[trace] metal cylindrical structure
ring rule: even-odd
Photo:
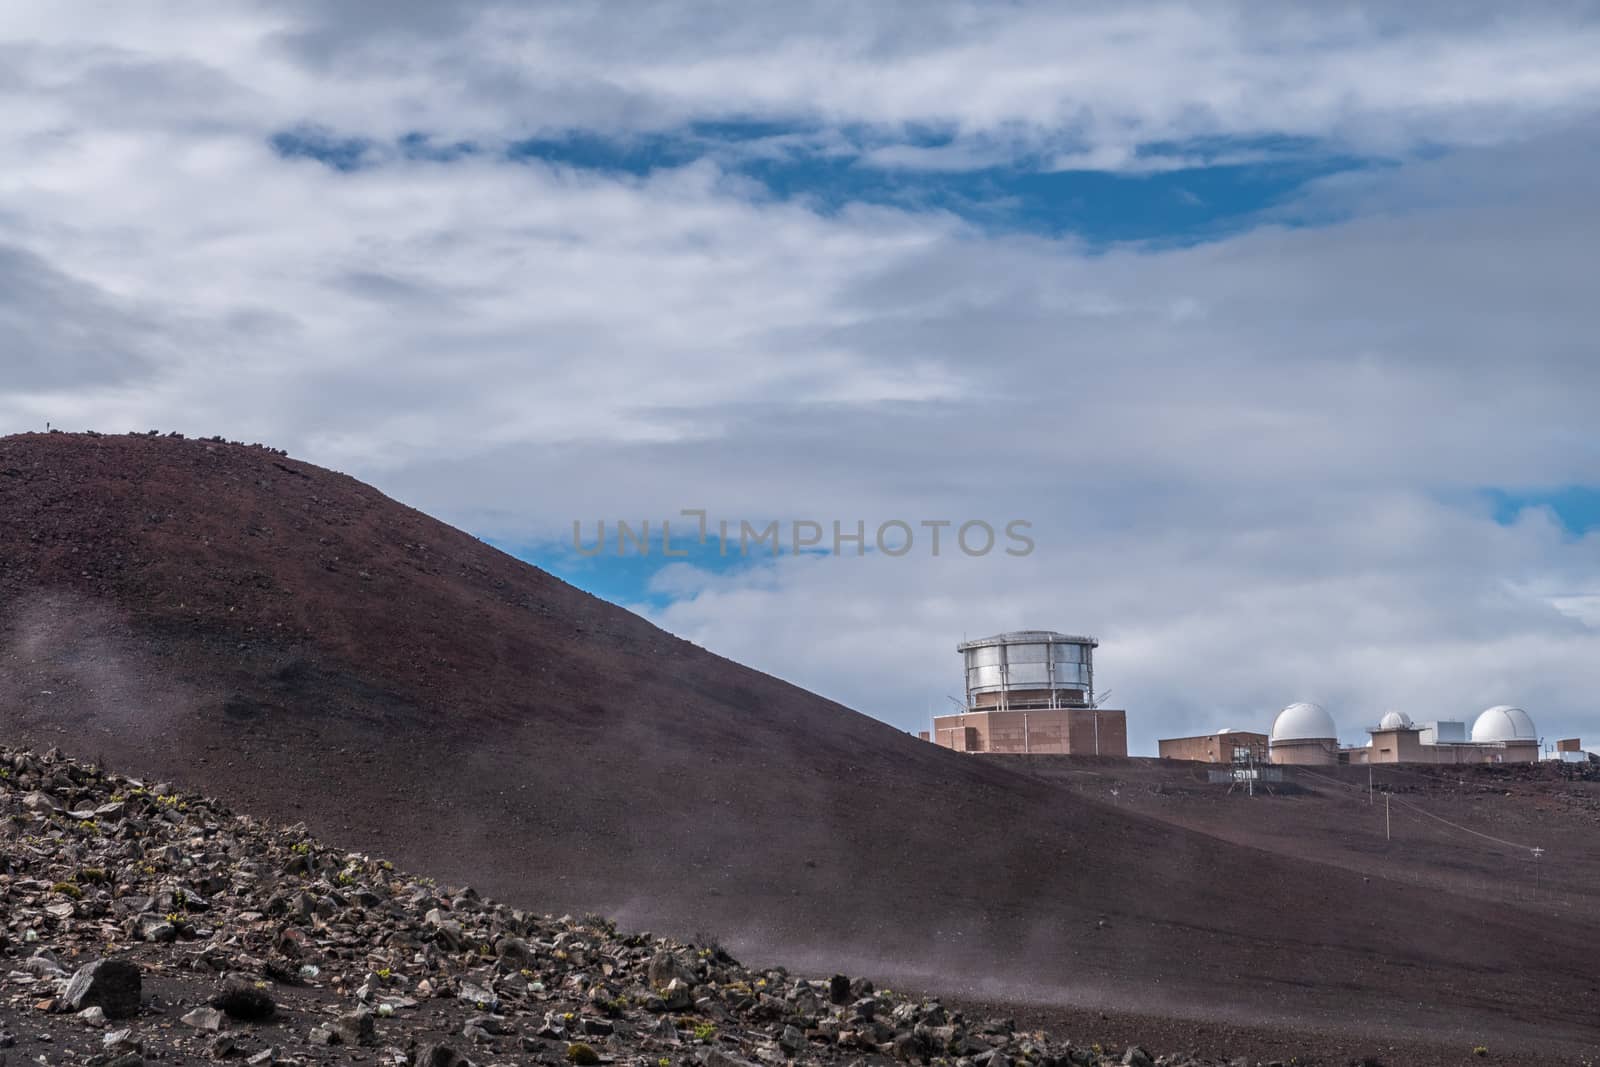
[[[1096,638],[1036,630],[1011,632],[961,643],[956,649],[964,655],[966,704],[969,709],[1001,709],[1093,707],[1093,651],[1098,645]]]

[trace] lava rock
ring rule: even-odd
[[[343,1043],[350,1045],[364,1046],[376,1044],[376,1030],[373,1013],[364,1009],[359,1009],[341,1016],[331,1024],[331,1029]]]
[[[214,1033],[222,1030],[226,1020],[224,1014],[216,1008],[204,1006],[194,1008],[183,1016],[181,1022],[197,1029]]]
[[[442,1043],[431,1043],[419,1047],[412,1062],[413,1067],[473,1067],[472,1061],[449,1045]]]
[[[125,1018],[137,1015],[141,1000],[141,975],[137,966],[125,960],[102,959],[80,968],[73,976],[62,998],[65,1009],[74,1012],[96,1006],[102,1009],[108,1018]]]
[[[276,1012],[276,1003],[267,991],[246,979],[235,977],[225,979],[209,998],[209,1005],[221,1010],[230,1017],[244,1022],[260,1022],[272,1018]]]

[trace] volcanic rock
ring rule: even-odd
[[[99,1006],[108,1018],[126,1018],[138,1014],[141,1001],[141,975],[137,966],[127,961],[118,959],[102,959],[84,966],[73,975],[62,997],[64,1010],[76,1012],[92,1006]]]
[[[276,1008],[275,1002],[267,990],[243,978],[233,977],[225,980],[209,998],[210,1006],[221,1010],[230,1017],[242,1021],[257,1022],[269,1019],[274,1015]]]

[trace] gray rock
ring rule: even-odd
[[[26,972],[40,978],[57,977],[67,973],[50,951],[42,950],[23,962],[21,969]]]
[[[678,978],[674,978],[663,988],[661,995],[666,1011],[686,1011],[694,1005],[694,999],[691,989]]]
[[[666,950],[657,952],[651,959],[647,974],[650,985],[657,989],[665,989],[675,980],[692,990],[696,983],[695,975],[676,953]]]
[[[376,1044],[376,1030],[373,1013],[365,1009],[358,1010],[342,1015],[331,1024],[332,1030],[344,1044],[365,1046]]]
[[[496,944],[496,951],[498,958],[504,961],[509,965],[518,968],[524,968],[533,963],[535,958],[533,950],[525,939],[507,936],[500,939]]]
[[[1130,1046],[1123,1055],[1121,1062],[1125,1067],[1153,1067],[1154,1060],[1144,1049],[1138,1046]]]
[[[484,987],[468,981],[461,981],[458,987],[457,998],[481,1012],[495,1012],[499,1006],[499,999],[492,991]]]
[[[102,1047],[108,1052],[117,1053],[142,1051],[142,1043],[134,1038],[132,1028],[122,1028],[107,1032],[102,1038]]]
[[[80,968],[73,976],[62,998],[66,1010],[76,1012],[91,1007],[99,1006],[108,1018],[126,1018],[138,1014],[141,998],[141,976],[138,968],[127,960],[102,959]]]
[[[183,1015],[181,1021],[185,1024],[200,1030],[215,1033],[222,1030],[226,1020],[224,1014],[218,1009],[207,1006],[200,1006]]]
[[[84,1024],[95,1027],[103,1027],[107,1021],[104,1009],[98,1006],[92,1006],[80,1012],[77,1017]]]

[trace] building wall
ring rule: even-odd
[[[1192,737],[1158,740],[1158,753],[1161,758],[1227,764],[1233,763],[1235,748],[1247,748],[1253,751],[1257,760],[1266,761],[1268,754],[1267,748],[1268,740],[1267,735],[1258,733],[1237,731],[1225,734],[1211,734]]]
[[[1333,740],[1298,740],[1271,743],[1269,750],[1271,763],[1281,765],[1336,765],[1340,762],[1337,742]]]
[[[1126,726],[1126,713],[1119,710],[1086,709],[1069,711],[1067,720],[1070,725],[1070,752],[1074,754],[1099,754],[1125,757],[1127,753]]]
[[[1538,757],[1537,741],[1516,741],[1492,744],[1467,742],[1423,744],[1421,730],[1381,730],[1372,732],[1367,761],[1375,764],[1382,763],[1473,764],[1535,762]]]
[[[981,711],[934,717],[931,738],[934,743],[959,751],[1022,754],[1094,754],[1096,750],[1096,724],[1098,720],[1098,752],[1103,755],[1127,756],[1126,711],[1111,709],[1043,709],[1026,711]]]

